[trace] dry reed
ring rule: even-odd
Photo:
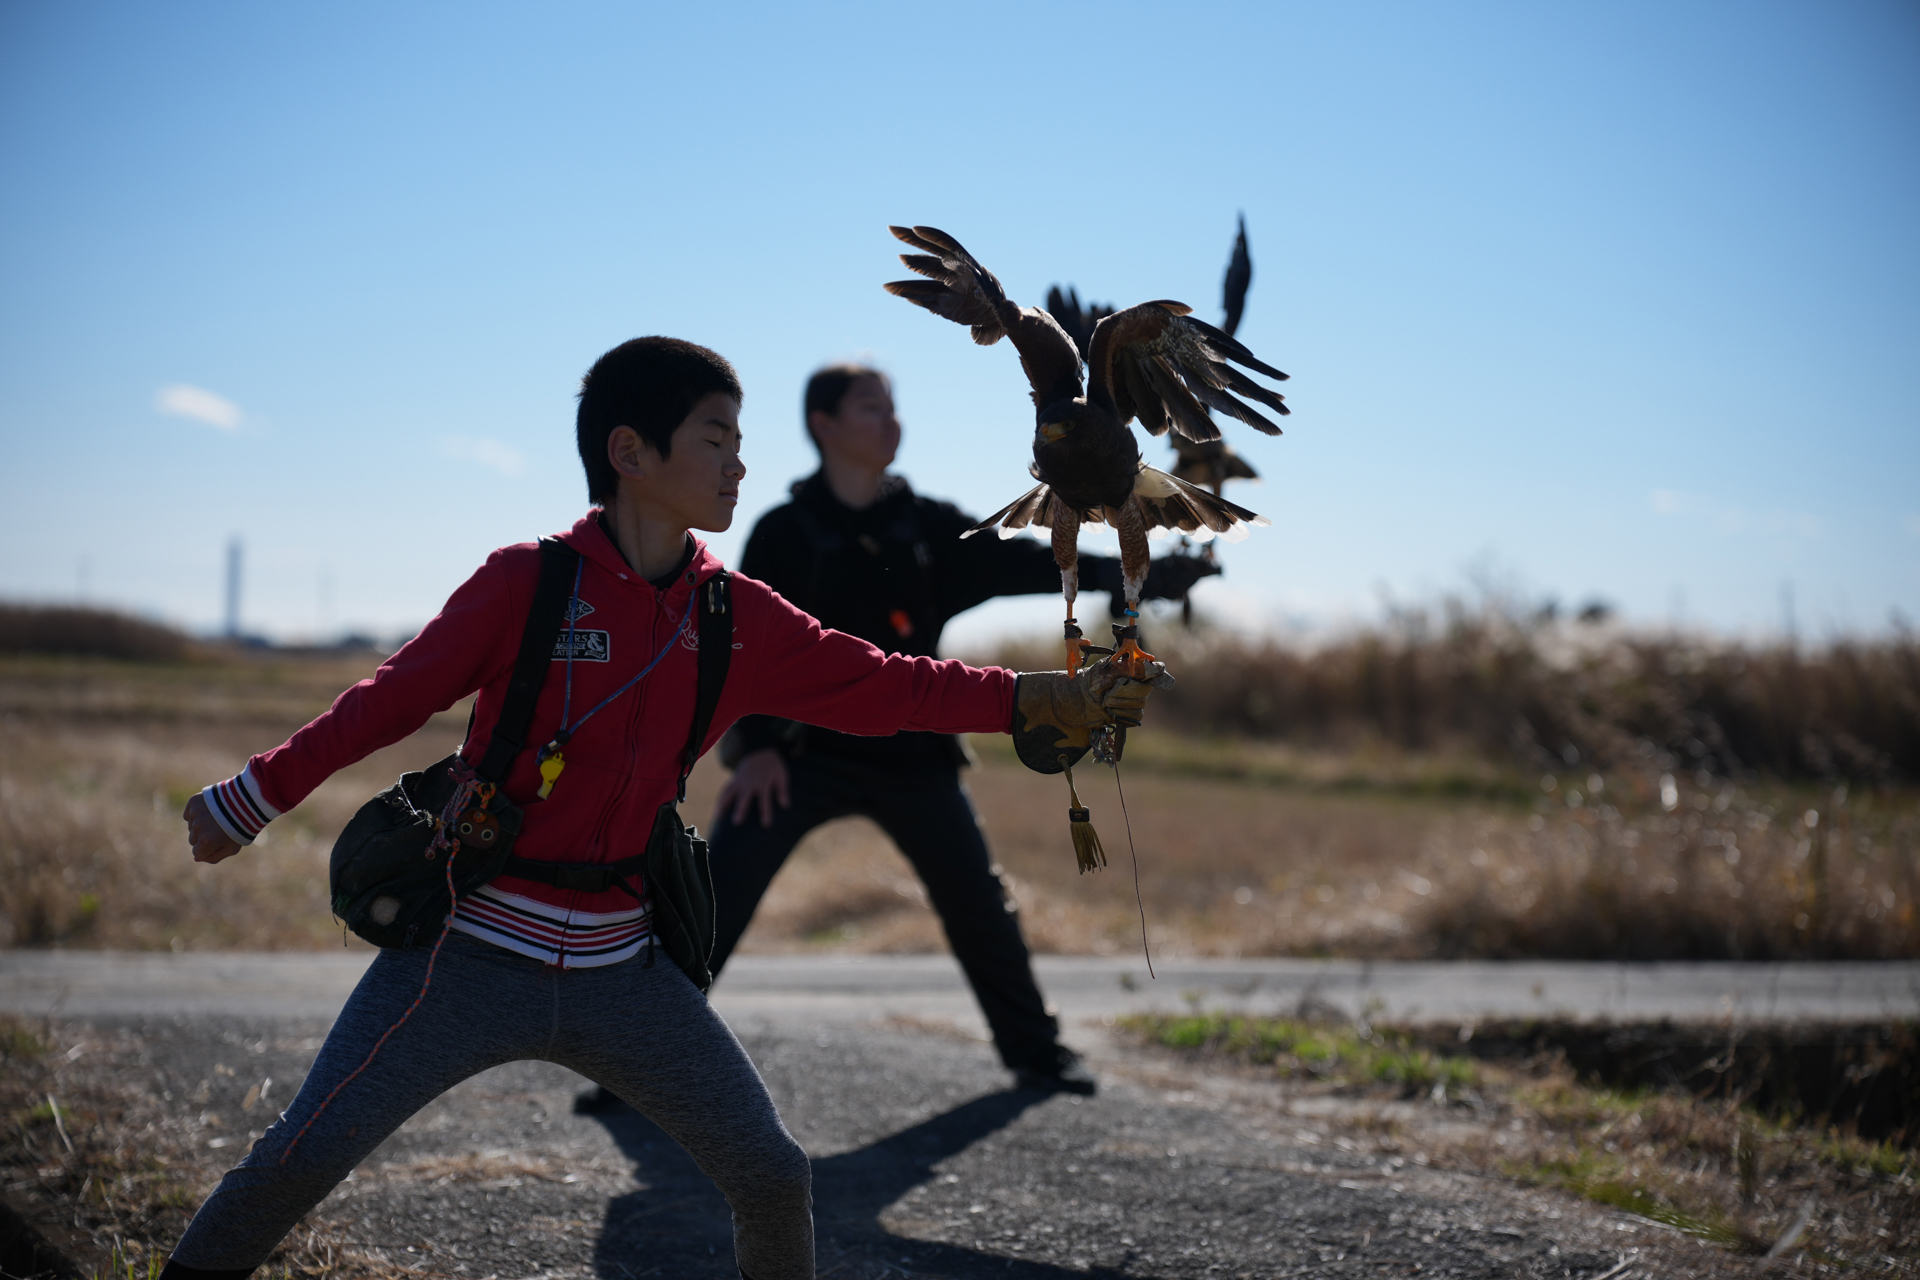
[[[1719,776],[1920,781],[1920,638],[1903,629],[1880,641],[1839,639],[1815,646],[1726,642],[1674,634],[1640,634],[1603,622],[1566,621],[1493,602],[1476,608],[1452,600],[1435,609],[1398,610],[1387,623],[1315,645],[1251,641],[1218,633],[1166,629],[1150,638],[1181,682],[1155,705],[1156,726],[1193,733],[1343,747],[1372,740],[1411,752],[1467,751],[1537,769],[1562,767],[1708,769]],[[1057,645],[1010,644],[996,657],[1021,669],[1058,665]]]
[[[188,656],[193,647],[190,639],[176,629],[114,611],[82,607],[36,606],[0,603],[0,653],[25,654],[87,655],[144,661],[178,661]]]

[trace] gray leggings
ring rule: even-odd
[[[815,1274],[809,1162],[805,1153],[783,1125],[762,1081],[735,1036],[664,952],[649,969],[640,957],[604,967],[563,970],[455,932],[442,948],[426,998],[362,1074],[342,1089],[281,1164],[281,1154],[335,1086],[363,1062],[373,1045],[419,996],[428,950],[382,951],[348,1000],[294,1101],[203,1204],[173,1253],[177,1263],[204,1270],[244,1270],[258,1266],[297,1222],[400,1124],[444,1091],[485,1069],[514,1060],[539,1059],[564,1065],[605,1086],[646,1115],[684,1148],[724,1194],[733,1211],[737,1263],[753,1280],[808,1280]]]

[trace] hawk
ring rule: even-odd
[[[901,255],[901,262],[924,279],[889,282],[886,291],[968,328],[980,346],[1011,338],[1029,382],[1037,417],[1030,471],[1039,485],[970,529],[962,537],[998,526],[1002,537],[1031,524],[1052,529],[1052,551],[1062,576],[1068,670],[1075,671],[1091,647],[1075,622],[1078,529],[1082,523],[1109,523],[1119,536],[1128,625],[1116,627],[1116,665],[1144,679],[1152,656],[1140,650],[1135,620],[1150,558],[1148,530],[1175,529],[1203,542],[1217,535],[1235,541],[1267,519],[1166,472],[1145,465],[1128,424],[1136,418],[1155,437],[1171,432],[1192,441],[1218,440],[1220,432],[1207,413],[1209,407],[1272,435],[1281,429],[1239,396],[1286,415],[1285,399],[1234,365],[1279,381],[1288,378],[1224,332],[1191,316],[1191,307],[1169,299],[1143,303],[1100,318],[1088,338],[1083,385],[1081,353],[1072,338],[1048,312],[1011,302],[1000,284],[957,240],[934,227],[892,227],[892,235],[921,252]]]

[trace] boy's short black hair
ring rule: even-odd
[[[834,417],[852,385],[863,378],[872,377],[888,382],[887,375],[875,367],[848,362],[826,366],[815,371],[808,381],[803,399],[803,426],[810,440],[819,447],[811,425],[811,414],[817,410]]]
[[[744,397],[735,369],[726,359],[708,348],[670,337],[648,336],[627,341],[602,355],[582,379],[576,423],[577,444],[587,479],[590,501],[605,507],[616,498],[618,474],[607,458],[607,440],[615,427],[629,426],[663,458],[670,455],[672,435],[701,399],[713,393],[724,393],[740,403]]]

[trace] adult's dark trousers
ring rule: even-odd
[[[957,769],[946,768],[903,774],[814,755],[788,762],[791,805],[776,810],[772,826],[762,826],[757,806],[739,824],[720,814],[708,842],[716,899],[716,942],[711,968],[717,976],[745,931],[769,885],[794,848],[813,829],[830,820],[858,814],[874,821],[906,856],[926,888],[952,950],[971,985],[1004,1064],[1010,1068],[1054,1069],[1058,1029],[1037,987],[1015,909],[998,875]]]

